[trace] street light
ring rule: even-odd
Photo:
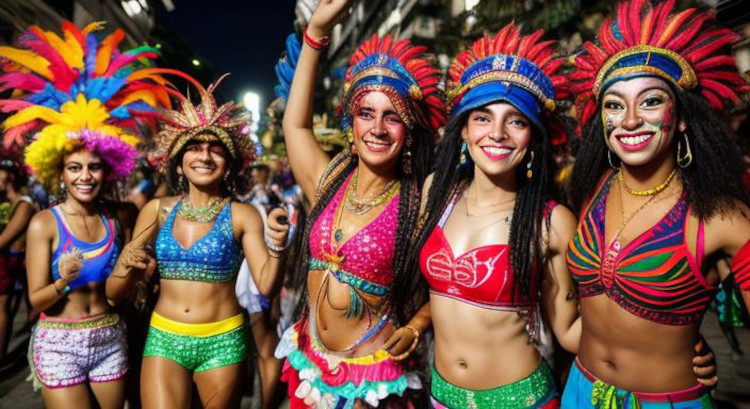
[[[260,106],[261,108],[260,99],[260,95],[251,91],[249,91],[244,94],[243,98],[243,102],[246,110],[250,112],[254,127],[256,127],[258,122],[260,119]]]

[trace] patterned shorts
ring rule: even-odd
[[[29,347],[31,368],[37,381],[47,388],[71,387],[86,382],[108,382],[118,380],[124,377],[128,369],[127,356],[126,327],[117,314],[112,313],[79,319],[54,318],[42,314],[33,331],[32,340]]]

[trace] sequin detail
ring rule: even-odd
[[[375,219],[350,238],[340,247],[338,252],[343,258],[335,267],[368,282],[382,286],[387,286],[391,284],[393,277],[392,265],[394,257],[400,195],[397,194]],[[317,259],[316,264],[311,264],[310,269],[319,269],[312,266],[322,267],[318,264],[326,259],[326,254],[331,254],[335,251],[330,240],[336,212],[344,197],[344,193],[353,175],[354,170],[316,221],[311,229],[309,245],[312,259]]]
[[[159,233],[156,243],[156,254],[159,267],[160,278],[165,279],[183,280],[205,282],[227,282],[236,279],[243,256],[242,251],[234,237],[231,222],[231,203],[227,203],[218,216],[210,231],[192,244],[189,248],[185,249],[174,239],[173,232],[174,220],[182,202],[178,202],[174,207],[165,221]]]
[[[542,361],[537,369],[529,376],[516,382],[487,390],[469,390],[451,384],[442,378],[433,367],[432,371],[431,398],[434,408],[456,409],[470,408],[474,409],[519,408],[559,408],[559,399],[553,376],[546,362]]]
[[[43,316],[33,330],[32,339],[29,347],[31,370],[40,385],[35,382],[35,387],[58,388],[74,386],[86,382],[109,382],[123,378],[128,370],[126,331],[125,326],[117,314],[106,314],[82,319],[62,319]]]
[[[247,324],[245,321],[241,326],[221,334],[205,337],[200,337],[177,334],[160,330],[150,325],[143,354],[144,358],[150,356],[167,358],[176,362],[191,372],[199,372],[243,362],[247,355],[247,346],[246,341],[250,335]]]

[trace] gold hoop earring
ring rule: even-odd
[[[612,169],[619,169],[619,167],[615,166],[613,162],[611,154],[612,154],[612,151],[608,149],[607,153],[607,157],[609,164]]]
[[[689,167],[692,163],[693,157],[688,137],[687,132],[684,132],[683,134],[685,141],[686,151],[684,157],[682,154],[682,144],[680,140],[678,140],[677,147],[677,163],[680,168],[685,168]]]

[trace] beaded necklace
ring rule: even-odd
[[[400,181],[396,179],[389,182],[380,193],[373,197],[359,198],[356,197],[356,191],[358,176],[356,172],[350,182],[345,193],[345,204],[348,211],[356,215],[361,215],[366,213],[383,203],[393,198],[400,188]]]
[[[184,220],[202,223],[207,223],[215,220],[222,208],[224,203],[224,198],[212,197],[204,207],[195,207],[186,196],[181,197],[182,206],[179,207],[178,213]]]
[[[642,190],[635,190],[629,187],[627,183],[624,178],[623,172],[619,171],[617,176],[619,181],[629,194],[637,196],[652,196],[657,194],[665,189],[669,185],[676,174],[677,169],[675,168],[670,174],[666,180],[660,184],[653,188]]]

